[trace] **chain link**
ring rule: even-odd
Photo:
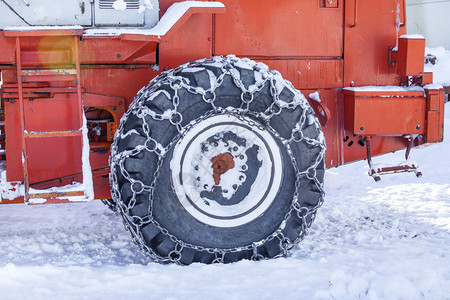
[[[244,59],[240,60],[232,56],[200,60],[193,63],[188,63],[164,72],[152,79],[149,85],[139,91],[128,111],[122,119],[111,147],[110,165],[111,169],[110,178],[112,201],[106,201],[107,205],[116,210],[122,215],[125,227],[130,231],[133,239],[140,247],[143,252],[155,261],[181,264],[183,250],[187,248],[212,254],[214,263],[223,263],[227,253],[246,251],[252,251],[251,260],[265,259],[258,250],[262,245],[277,238],[280,251],[279,256],[286,256],[289,250],[306,235],[318,209],[322,205],[324,194],[323,185],[317,177],[316,170],[323,159],[326,147],[324,140],[319,137],[315,138],[305,136],[301,130],[308,126],[307,114],[312,114],[306,100],[288,103],[284,103],[279,99],[280,92],[277,87],[278,72],[268,70],[267,66]],[[155,220],[153,212],[156,182],[161,174],[160,170],[167,154],[177,142],[181,140],[191,128],[215,114],[226,114],[231,115],[247,123],[252,127],[257,127],[261,130],[267,130],[278,139],[286,148],[295,172],[295,191],[290,209],[286,214],[279,228],[266,238],[248,245],[240,247],[221,249],[205,247],[188,243],[180,239],[172,234]],[[147,186],[144,182],[133,179],[124,167],[125,159],[138,155],[144,151],[156,154],[158,159],[151,183]],[[183,116],[178,110],[180,99],[179,93],[181,89],[193,94],[202,96],[204,102],[211,104],[212,109],[201,117],[183,126]],[[142,121],[142,129],[147,138],[145,144],[137,146],[133,149],[119,152],[117,144],[124,129],[124,125],[131,114],[139,117]],[[213,76],[214,82],[209,89],[191,85],[180,73],[189,68],[209,65],[220,65],[221,75]],[[299,106],[303,108],[303,112],[297,123],[292,130],[290,139],[286,139],[270,126],[270,119],[279,114],[285,109],[293,109]],[[176,244],[174,248],[166,257],[161,256],[148,246],[142,234],[142,227],[151,224]],[[215,105],[216,99],[216,89],[222,86],[226,76],[231,76],[234,83],[241,91],[241,106],[237,108],[222,108]],[[170,124],[176,127],[178,133],[169,144],[165,147],[151,136],[150,126],[146,120],[148,116],[157,121],[169,120]],[[306,170],[300,170],[296,159],[291,148],[291,144],[302,142],[321,149],[313,165]],[[174,91],[171,101],[172,109],[162,114],[154,111],[145,105],[145,101],[163,86],[168,86]],[[300,199],[301,178],[305,178],[313,182],[320,194],[318,203],[311,207],[302,205]],[[247,63],[256,72],[262,73],[261,79],[253,85],[246,87],[235,64],[240,61]],[[250,106],[259,92],[268,85],[273,103],[263,112],[250,111]],[[301,231],[298,237],[293,241],[286,237],[282,231],[287,221],[293,214],[301,220]],[[141,217],[132,215],[131,211],[137,202],[137,195],[147,192],[149,202],[147,216]],[[117,172],[131,184],[132,198],[126,203],[121,200]],[[257,122],[243,117],[247,115],[251,115],[263,121]],[[302,95],[289,84],[284,81],[285,86],[289,86],[298,95]],[[316,118],[314,124],[320,130],[320,125]]]

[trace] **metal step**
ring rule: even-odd
[[[25,69],[21,70],[20,74],[23,76],[51,76],[70,75],[76,75],[78,71],[74,68],[62,68],[60,69]]]
[[[23,87],[23,92],[24,94],[29,93],[77,93],[76,87]],[[7,88],[3,88],[3,93],[6,94],[13,94],[17,95],[17,87],[5,87]],[[6,97],[8,97],[15,98],[9,95]]]
[[[77,80],[77,69],[73,68],[68,69],[44,69],[22,70],[19,72],[22,77],[23,83],[30,80],[35,81],[58,81]]]
[[[67,131],[53,131],[33,132],[24,132],[24,137],[27,138],[35,138],[54,137],[64,137],[81,136],[83,131],[79,130],[69,130]]]
[[[84,196],[84,190],[80,190],[76,191],[69,191],[65,192],[63,191],[38,193],[29,193],[29,198],[32,199],[37,199],[41,198],[45,199],[52,198],[66,198],[71,197]]]

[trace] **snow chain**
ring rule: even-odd
[[[275,257],[286,256],[289,250],[304,238],[316,215],[317,209],[322,205],[324,195],[323,184],[316,178],[316,169],[324,158],[326,146],[323,138],[312,139],[302,135],[301,128],[305,127],[305,122],[311,122],[307,117],[307,112],[313,114],[307,101],[287,103],[279,99],[279,95],[274,77],[280,74],[276,71],[268,70],[266,65],[258,63],[252,67],[257,71],[264,71],[266,75],[251,91],[246,89],[239,77],[233,63],[240,60],[232,56],[198,60],[196,62],[184,64],[174,69],[166,71],[151,80],[149,85],[140,90],[131,105],[128,111],[122,118],[111,147],[110,168],[110,178],[112,201],[105,203],[111,208],[118,211],[124,219],[124,226],[130,230],[133,239],[139,246],[142,252],[157,262],[171,262],[180,264],[183,248],[191,248],[201,252],[205,251],[214,255],[213,263],[224,263],[224,256],[228,253],[246,251],[252,251],[252,260],[259,260],[265,258],[258,251],[258,247],[269,241],[277,239],[281,253]],[[169,232],[154,219],[152,210],[156,180],[160,174],[160,169],[166,155],[171,149],[193,126],[215,114],[226,114],[231,115],[245,122],[250,126],[256,126],[261,130],[267,130],[284,144],[289,155],[296,174],[295,189],[291,206],[279,228],[266,238],[243,247],[230,248],[224,249],[203,247],[184,242]],[[157,167],[150,185],[146,185],[142,182],[132,178],[124,167],[125,159],[137,154],[143,151],[154,152],[158,157]],[[193,94],[201,95],[204,101],[212,106],[212,110],[201,117],[185,126],[180,125],[183,117],[178,110],[180,89],[184,89]],[[215,83],[210,89],[206,90],[200,87],[191,87],[184,77],[176,75],[181,71],[187,68],[198,67],[210,63],[215,65],[221,64],[222,74],[216,79]],[[145,144],[119,153],[117,144],[126,120],[133,114],[143,120],[142,130],[148,136]],[[143,226],[150,223],[154,225],[175,243],[175,248],[164,258],[147,246],[140,230]],[[241,89],[241,104],[240,108],[226,109],[215,106],[216,95],[215,90],[222,85],[226,75],[233,77],[234,84]],[[272,117],[281,113],[282,109],[292,109],[298,106],[304,110],[293,130],[289,139],[282,138],[268,123]],[[145,116],[150,116],[155,120],[169,120],[171,124],[177,128],[178,134],[165,148],[157,141],[150,136],[150,129],[145,120]],[[174,91],[172,102],[173,107],[169,113],[159,114],[144,105],[144,101],[163,85],[169,85]],[[314,164],[304,171],[300,172],[290,144],[302,142],[321,149]],[[300,179],[305,177],[314,183],[320,194],[319,202],[313,207],[302,206],[298,201],[299,197]],[[271,96],[275,99],[271,106],[263,112],[249,111],[249,105],[253,101],[255,93],[261,90],[269,82]],[[286,222],[292,214],[297,214],[298,218],[302,220],[301,231],[298,238],[291,240],[284,236],[282,232]],[[148,213],[145,217],[133,216],[129,212],[136,205],[136,196],[143,191],[149,192],[149,202]],[[117,170],[130,182],[133,195],[127,206],[121,201],[118,182],[116,174]],[[247,115],[251,115],[265,122],[265,126],[241,117]],[[314,118],[317,127],[321,128],[319,122]],[[285,82],[294,89],[290,83]]]

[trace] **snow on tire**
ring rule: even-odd
[[[194,263],[232,262],[244,259],[262,259],[283,255],[306,234],[323,200],[323,183],[325,142],[320,126],[304,96],[277,72],[269,70],[267,66],[250,60],[228,56],[196,61],[162,73],[139,92],[122,120],[112,145],[110,164],[111,168],[110,179],[113,200],[127,227],[142,250],[157,262]]]

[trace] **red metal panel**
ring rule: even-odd
[[[331,59],[327,60],[323,59],[311,60],[307,59],[303,60],[283,60],[278,59],[276,60],[261,60],[271,69],[279,71],[283,76],[286,79],[292,82],[295,87],[299,89],[318,89],[341,88],[343,87],[343,59]]]
[[[401,15],[401,5],[398,1],[386,0],[380,0],[376,1],[345,1],[345,42],[344,54],[345,62],[344,67],[345,71],[344,86],[351,86],[382,85],[398,85],[401,77],[397,75],[396,67],[389,67],[389,47],[393,47],[397,45],[397,38],[400,33],[396,30],[401,30],[398,26]]]
[[[95,171],[93,172],[94,190],[94,195],[95,199],[110,199],[111,197],[110,187],[109,180],[109,168],[107,169]],[[108,157],[109,155],[105,156]]]
[[[398,74],[405,76],[416,76],[423,72],[424,68],[425,44],[425,39],[411,38],[399,38],[398,43]]]
[[[354,136],[351,131],[343,131],[343,137],[341,149],[342,160],[341,160],[340,164],[343,164],[364,159],[368,158],[367,157],[367,153],[365,143],[359,136]],[[374,136],[371,140],[371,150],[372,156],[383,154],[406,148],[408,142],[406,138],[401,137],[389,136]]]
[[[22,54],[23,66],[45,65],[52,64],[70,64],[74,62],[73,51],[73,37],[62,37],[48,36],[42,37],[37,36],[21,40],[22,47],[24,50]],[[82,37],[80,44],[80,58],[82,64],[103,63],[111,63],[115,64],[122,63],[147,44],[149,42],[137,41],[125,41],[114,38],[90,38]],[[0,64],[10,64],[14,62],[14,38],[4,36],[4,32],[0,30]],[[141,56],[135,58],[135,62],[152,64],[156,63],[156,43],[151,43],[152,47],[147,48],[145,53]]]
[[[76,94],[57,94],[51,99],[42,98],[31,101],[25,100],[24,106],[25,112],[25,127],[28,132],[34,131],[37,132],[43,131],[72,130],[76,130],[80,129],[78,118],[79,116],[76,100]]]
[[[337,166],[340,162],[340,154],[339,156],[341,141],[340,129],[341,125],[340,108],[339,104],[342,96],[339,89],[319,89],[318,91],[321,102],[320,103],[321,106],[328,110],[330,117],[325,124],[321,123],[323,133],[325,136],[327,148],[325,159],[325,167]],[[309,94],[316,92],[316,90],[301,90],[304,95],[310,102],[312,107],[315,107],[316,100],[309,99]],[[315,116],[320,118],[321,112],[315,110]]]
[[[430,143],[439,141],[439,132],[438,128],[439,120],[439,112],[437,111],[428,111],[427,114],[427,122],[428,124],[427,129],[426,140],[429,144]]]
[[[18,125],[20,121],[19,118],[19,107],[18,103],[16,99],[12,101],[5,101],[5,126],[6,148],[8,155],[6,162],[7,180],[10,181],[22,181],[24,177],[22,166],[21,147],[21,135],[20,128]]]
[[[427,106],[428,110],[427,114],[426,143],[441,142],[443,139],[444,115],[444,108],[445,98],[444,89],[438,90],[426,90],[427,102]]]
[[[261,0],[246,1],[230,0],[223,1],[227,9],[227,14],[215,15],[215,54],[221,55],[232,54],[239,56],[262,57],[342,57],[343,49],[342,26],[343,18],[343,10],[342,6],[335,8],[320,7],[320,0],[310,1],[286,0],[281,1]]]
[[[31,66],[49,63],[52,62],[55,64],[61,64],[59,65],[67,64],[72,61],[71,52],[67,49],[39,49],[25,49],[22,53],[22,66]]]
[[[82,69],[81,76],[81,84],[87,93],[109,95],[124,98],[126,102],[124,106],[128,107],[136,93],[152,79],[159,72],[154,70],[149,66],[134,66],[130,67],[118,66],[110,66],[104,67],[98,66],[95,68],[90,68]]]
[[[196,14],[191,17],[168,41],[160,44],[159,67],[160,71],[166,70],[171,68],[175,68],[181,64],[203,58],[207,58],[212,56],[212,16],[208,14]]]
[[[28,162],[29,176],[30,183],[38,182],[63,177],[74,174],[81,173],[82,170],[81,165],[81,146],[79,137],[60,137],[56,138],[27,139],[27,149],[29,160]]]
[[[136,41],[125,41],[109,38],[89,38],[83,37],[80,43],[80,58],[82,64],[107,63],[117,64],[122,63],[132,56],[137,51],[146,45],[148,42]],[[151,64],[156,64],[156,43],[151,43],[151,47],[148,48],[146,54],[140,57],[133,58],[137,62]],[[133,64],[133,61],[129,62]]]
[[[4,32],[0,30],[0,64],[11,64],[15,61],[14,52],[15,42],[14,38],[6,37],[5,38]]]
[[[344,106],[345,114],[344,123],[345,129],[349,130],[358,135],[393,135],[416,134],[422,134],[425,132],[426,102],[425,97],[413,96],[407,92],[403,92],[402,96],[396,97],[390,96],[388,92],[383,92],[386,94],[381,96],[375,95],[370,92],[356,94],[352,91],[344,90]]]
[[[438,111],[440,107],[439,91],[435,90],[429,90],[427,96],[427,110],[432,111]]]
[[[422,86],[429,85],[427,84],[432,84],[433,82],[433,73],[431,72],[425,72],[423,73],[422,74]]]

